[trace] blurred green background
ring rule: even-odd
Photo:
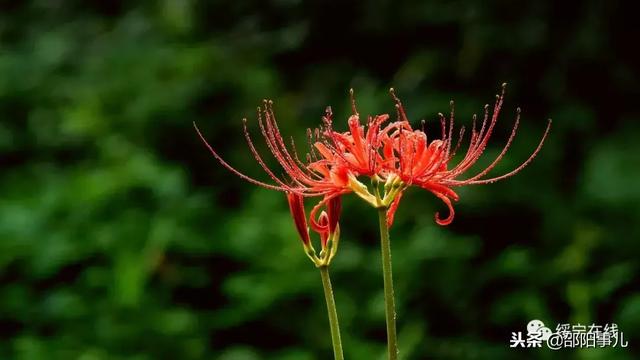
[[[432,218],[444,205],[427,191],[414,190],[406,194],[391,232],[395,273],[401,353],[408,359],[484,359],[515,358],[637,359],[640,334],[640,141],[638,26],[636,2],[393,1],[325,3],[294,0],[231,2],[141,1],[0,1],[0,359],[331,359],[329,330],[319,273],[304,255],[282,194],[249,185],[220,167],[197,138],[191,123],[195,120],[213,145],[235,166],[253,176],[268,180],[255,163],[243,140],[241,119],[246,116],[256,137],[255,109],[263,98],[273,98],[283,133],[303,142],[306,127],[317,127],[325,106],[332,105],[340,131],[349,113],[348,88],[354,87],[361,114],[394,113],[387,89],[394,85],[413,119],[436,122],[438,112],[447,112],[449,99],[456,99],[458,124],[465,124],[508,81],[506,104],[483,164],[488,164],[506,142],[518,105],[523,108],[523,121],[513,147],[494,174],[507,172],[529,156],[542,133],[547,117],[555,119],[550,137],[537,159],[519,175],[496,184],[461,189],[455,222],[443,229]],[[350,359],[382,359],[386,343],[376,212],[354,196],[345,197],[341,247],[331,267],[346,356]],[[570,350],[509,349],[511,331],[523,331],[531,319],[540,319],[553,329],[557,323],[618,323],[630,348]]]

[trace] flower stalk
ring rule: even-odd
[[[311,227],[308,226],[302,195],[287,192],[287,198],[291,215],[303,245],[305,253],[320,271],[326,303],[333,349],[335,360],[344,360],[337,312],[329,272],[329,266],[337,251],[340,235],[339,219],[341,211],[341,200],[339,196],[327,198],[314,207],[309,218]],[[316,253],[309,234],[309,227],[320,236],[321,251]],[[316,219],[314,214],[319,210],[321,206],[325,206],[327,211],[322,211]]]
[[[319,267],[323,285],[325,298],[327,306],[327,311],[329,320],[334,356],[335,360],[343,360],[344,358],[341,339],[337,312],[329,272],[327,264]]]
[[[381,246],[381,254],[383,277],[385,308],[385,314],[387,338],[388,360],[397,360],[399,352],[397,342],[396,319],[392,266],[391,248],[389,234],[389,229],[390,225],[393,221],[393,214],[390,210],[396,206],[406,186],[399,177],[392,174],[388,176],[384,184],[377,175],[372,177],[371,182],[371,192],[366,185],[361,183],[354,177],[350,177],[350,185],[355,193],[375,208],[378,212]]]
[[[389,233],[387,222],[387,208],[378,208],[380,233],[383,276],[384,288],[385,310],[387,337],[388,359],[393,360],[398,359],[398,348],[396,330],[396,317],[394,291],[392,269],[392,263]]]

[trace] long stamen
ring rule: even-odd
[[[351,88],[349,92],[350,92],[350,97],[352,110],[352,114],[355,115],[359,115],[358,110],[357,112],[355,97],[353,88]]]
[[[194,121],[193,125],[198,135],[205,145],[209,150],[216,160],[227,169],[244,180],[256,185],[269,189],[281,191],[289,191],[290,189],[284,187],[268,184],[252,178],[242,173],[234,168],[225,161],[213,148],[206,140],[195,123]]]
[[[441,140],[444,141],[445,141],[446,137],[446,122],[443,114],[442,113],[438,113],[439,121],[440,119],[441,129]]]
[[[497,121],[503,104],[506,87],[507,83],[502,83],[502,90],[500,95],[496,95],[496,102],[495,102],[490,122],[485,134],[480,138],[482,139],[479,144],[476,153],[477,153],[474,157],[475,159],[471,162],[475,162],[481,155],[486,147],[487,144]],[[485,123],[482,127],[484,128]]]
[[[526,161],[522,163],[522,164],[512,171],[504,175],[489,179],[472,181],[468,182],[468,184],[486,184],[495,182],[509,177],[514,175],[519,172],[527,166],[537,155],[541,149],[545,140],[548,135],[552,123],[552,119],[548,119],[548,124],[544,133],[538,145],[534,151]],[[459,185],[464,185],[464,182]]]
[[[294,170],[287,159],[285,159],[280,150],[273,134],[273,132],[278,130],[273,128],[270,124],[269,118],[269,114],[267,109],[267,105],[268,101],[264,100],[265,107],[264,112],[265,118],[263,124],[263,121],[260,109],[259,108],[258,115],[258,120],[259,126],[264,138],[267,145],[276,159],[291,179],[293,181],[300,186],[305,186],[298,180],[299,173]],[[266,128],[264,124],[264,123],[266,123]]]
[[[291,187],[286,184],[278,177],[273,173],[263,160],[259,153],[256,149],[252,141],[247,127],[247,123],[246,119],[243,119],[243,128],[246,141],[253,155],[256,160],[261,166],[266,173],[276,182],[285,188]]]
[[[307,140],[309,149],[308,157],[313,159],[313,161],[317,161],[318,157],[316,152],[312,144],[313,144],[313,135],[312,131],[309,127],[307,130]]]
[[[462,181],[473,181],[478,179],[485,175],[495,167],[500,160],[501,160],[508,150],[514,139],[518,128],[521,114],[521,109],[517,107],[517,113],[514,125],[511,133],[508,139],[506,144],[500,153],[492,163],[486,168],[482,171],[476,175],[468,179]]]
[[[451,170],[452,173],[457,171],[465,166],[472,158],[474,154],[481,137],[481,132],[484,131],[484,126],[488,115],[487,111],[489,105],[485,105],[485,115],[483,120],[483,124],[481,128],[479,133],[476,129],[476,124],[477,116],[474,114],[472,118],[472,133],[470,137],[470,143],[466,153],[462,160]]]
[[[456,166],[453,171],[454,171],[458,174],[465,171],[477,161],[484,151],[494,128],[498,118],[503,102],[506,85],[505,82],[502,87],[502,91],[501,95],[496,95],[496,101],[494,105],[493,111],[489,125],[484,134],[483,133],[488,115],[488,111],[487,113],[488,106],[485,106],[485,115],[479,137],[479,140],[473,151],[472,155]]]
[[[270,117],[270,122],[275,130],[274,132],[274,136],[281,148],[283,153],[288,160],[292,167],[292,168],[296,168],[295,163],[293,159],[288,150],[283,138],[282,138],[276,119],[275,114],[273,110],[273,102],[270,100],[268,103],[268,109]]]
[[[268,132],[271,137],[271,141],[272,141],[279,154],[285,161],[288,166],[283,166],[294,180],[299,179],[305,181],[305,176],[295,162],[289,153],[279,130],[272,107],[272,101],[265,101],[265,121],[267,125]]]
[[[451,149],[452,138],[454,121],[454,113],[455,109],[454,106],[454,102],[452,99],[450,102],[450,114],[449,129],[449,133],[447,139],[447,146],[446,153],[445,157],[449,158],[449,154]]]
[[[455,146],[453,149],[452,153],[450,155],[447,160],[447,162],[451,160],[456,154],[461,145],[462,141],[464,136],[465,128],[463,125],[460,130],[459,136]]]
[[[408,122],[408,118],[405,111],[401,101],[400,100],[396,95],[395,92],[394,88],[390,88],[390,90],[389,91],[393,99],[396,103],[396,108],[398,109],[399,119],[399,120]]]

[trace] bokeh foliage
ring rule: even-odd
[[[394,112],[386,88],[396,87],[412,119],[432,121],[455,99],[459,122],[467,123],[504,81],[509,83],[506,106],[485,162],[489,162],[507,138],[517,105],[523,108],[523,122],[512,150],[495,172],[508,171],[529,155],[550,116],[555,120],[550,139],[536,161],[518,176],[497,184],[462,189],[455,222],[444,229],[433,222],[433,213],[443,207],[431,194],[416,190],[406,194],[392,231],[401,352],[408,358],[536,358],[637,359],[640,340],[640,220],[640,116],[637,107],[640,62],[635,43],[639,37],[634,2],[582,2],[428,1],[324,4],[298,1],[251,2],[149,1],[37,1],[1,3],[0,26],[0,359],[329,359],[330,341],[319,275],[303,254],[282,195],[246,184],[220,167],[197,139],[190,123],[196,121],[210,140],[236,167],[263,179],[243,141],[240,118],[255,119],[255,108],[265,96],[273,98],[282,130],[304,144],[304,128],[316,126],[325,106],[332,105],[339,122],[349,113],[347,89],[355,88],[361,113]],[[375,211],[353,197],[345,198],[341,248],[331,268],[347,358],[380,359],[385,346],[382,286]],[[628,349],[568,351],[512,350],[507,347],[511,331],[522,331],[534,317],[548,323],[618,323],[631,345]]]

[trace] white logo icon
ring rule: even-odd
[[[545,326],[541,320],[535,319],[530,321],[527,325],[527,332],[529,337],[537,335],[542,341],[547,341],[552,334],[552,330]]]

